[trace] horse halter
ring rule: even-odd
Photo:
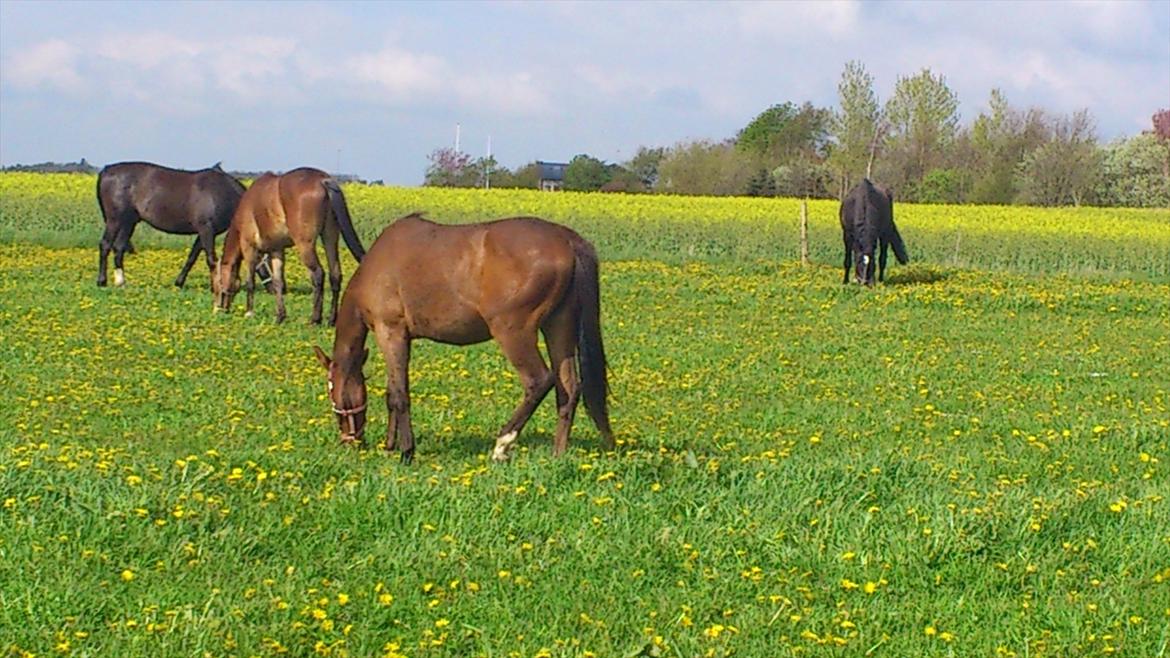
[[[330,398],[332,410],[346,428],[342,432],[341,442],[345,444],[360,443],[364,442],[364,434],[365,428],[364,424],[359,428],[357,427],[356,416],[367,409],[367,403],[364,403],[357,407],[350,409],[341,408],[333,404],[331,394],[333,387],[332,381],[328,381],[328,393]]]

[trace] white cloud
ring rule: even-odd
[[[198,56],[207,50],[211,44],[197,42],[162,32],[153,32],[142,34],[127,34],[109,35],[98,40],[93,53],[97,58],[119,63],[138,69],[154,69],[175,61],[186,60]]]
[[[48,88],[73,93],[78,93],[84,90],[87,84],[77,70],[77,65],[80,53],[76,47],[62,40],[52,39],[34,45],[13,55],[5,70],[5,78],[16,86],[27,88]]]
[[[543,113],[549,109],[550,101],[537,77],[526,71],[502,72],[479,70],[474,65],[463,68],[454,66],[443,58],[427,53],[418,53],[388,46],[376,52],[361,53],[348,58],[335,68],[327,69],[319,64],[312,66],[315,77],[323,77],[328,70],[333,76],[363,87],[358,93],[384,103],[399,106],[415,106],[420,104],[445,103],[451,101],[467,109],[482,110],[509,115],[527,115]]]
[[[216,85],[247,102],[257,102],[265,100],[287,100],[300,97],[300,91],[288,75],[296,65],[291,61],[297,49],[297,42],[293,39],[258,36],[253,38],[235,38],[212,57],[213,67]]]
[[[800,41],[811,40],[828,36],[839,40],[857,33],[860,10],[860,4],[853,0],[827,0],[810,2],[766,2],[743,4],[732,4],[725,9],[732,12],[740,30],[747,35],[773,38],[794,39]]]
[[[439,92],[447,75],[445,63],[438,57],[423,54],[419,55],[395,48],[385,48],[379,51],[361,54],[347,58],[337,72],[363,83],[375,85],[382,99],[395,103],[408,103],[413,96]]]

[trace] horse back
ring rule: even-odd
[[[503,325],[536,326],[560,303],[570,284],[575,260],[572,239],[576,234],[564,228],[536,218],[514,218],[470,225],[440,225],[413,215],[391,224],[375,241],[352,278],[347,295],[358,294],[367,315],[390,325],[401,325],[411,335],[460,345],[484,341]]]
[[[840,220],[846,239],[859,242],[866,246],[870,246],[892,226],[892,195],[886,188],[878,186],[865,179],[851,190],[842,202],[840,210]]]
[[[126,219],[137,217],[164,231],[179,233],[195,233],[197,223],[209,221],[217,234],[228,227],[232,214],[243,195],[243,185],[218,168],[195,171],[180,170],[144,162],[122,162],[103,167],[98,178],[98,198],[108,222],[113,218]]]

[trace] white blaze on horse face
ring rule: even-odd
[[[513,431],[498,437],[492,455],[493,461],[500,462],[507,461],[510,457],[510,452],[515,442],[518,435],[518,431]]]
[[[125,280],[124,273],[122,268],[115,268],[114,275],[114,282],[115,286],[122,286],[125,284]]]

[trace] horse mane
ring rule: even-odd
[[[413,219],[419,220],[427,222],[433,221],[426,217],[426,211],[420,210],[416,210],[402,216],[394,221],[400,221],[404,220]]]

